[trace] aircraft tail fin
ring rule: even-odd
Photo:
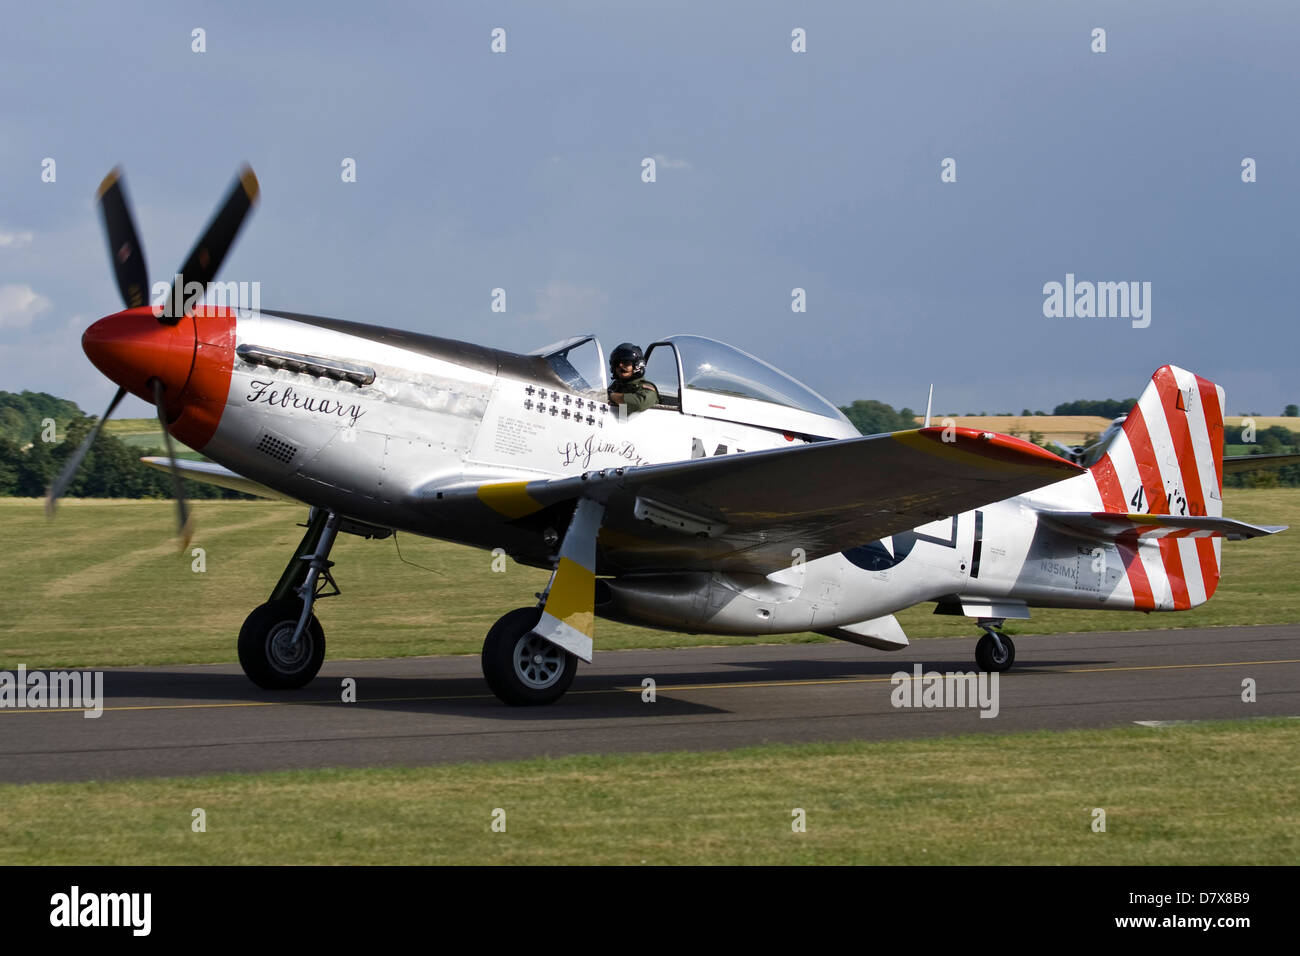
[[[1097,462],[1090,468],[1106,514],[1168,515],[1191,518],[1222,518],[1225,391],[1215,383],[1176,366],[1168,365],[1159,368]],[[1168,579],[1174,608],[1194,606],[1214,594],[1220,576],[1222,536],[1186,538],[1160,538],[1144,572],[1137,542],[1137,527],[1124,536],[1132,540],[1120,546],[1133,581],[1135,606],[1152,605],[1155,578]]]
[[[1219,386],[1186,370],[1168,364],[1158,369],[1099,460],[1091,466],[1106,512],[1220,517],[1222,512],[1224,390]]]

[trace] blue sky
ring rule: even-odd
[[[263,194],[220,278],[261,282],[262,303],[525,350],[580,332],[596,331],[607,345],[687,331],[726,340],[776,364],[839,404],[861,397],[921,408],[933,380],[938,411],[1021,411],[1072,399],[1136,396],[1154,368],[1172,361],[1225,386],[1230,412],[1273,414],[1300,398],[1296,296],[1300,7],[1285,2],[1203,3],[958,3],[504,3],[132,4],[24,4],[7,11],[0,53],[0,389],[53,391],[97,413],[114,391],[79,350],[83,327],[120,307],[92,197],[104,173],[123,165],[153,279],[170,277],[244,160],[257,170]],[[1045,318],[1043,284],[1076,279],[1152,283],[1152,324],[1139,330],[1123,319]],[[641,182],[642,158],[658,157],[657,183]],[[792,288],[806,288],[808,312],[790,312]],[[494,287],[507,289],[507,313],[489,311]],[[507,52],[489,52],[492,28],[506,29]],[[357,160],[357,183],[340,181],[342,158]],[[792,53],[790,31],[807,30],[807,53]],[[1242,158],[1257,161],[1258,182],[1241,182]],[[957,182],[939,181],[944,157],[956,159]],[[190,52],[193,28],[206,30],[207,53]],[[44,157],[56,159],[57,182],[40,182]],[[1106,53],[1091,52],[1093,28],[1106,29]],[[151,413],[135,399],[120,414]]]

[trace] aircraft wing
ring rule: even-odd
[[[297,500],[260,483],[244,477],[231,470],[213,462],[198,461],[187,459],[175,459],[175,463],[182,477],[242,492],[264,498],[292,502]],[[167,473],[171,466],[171,459],[160,456],[149,456],[140,459],[145,465]]]
[[[646,466],[603,470],[563,479],[497,482],[437,493],[439,505],[463,514],[469,499],[520,524],[557,521],[576,499],[587,498],[604,504],[598,574],[647,570],[741,570],[765,573],[790,565],[798,548],[808,561],[1071,477],[1084,470],[1036,445],[1008,436],[964,428],[950,429],[930,428]]]

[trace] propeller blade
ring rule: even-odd
[[[80,446],[66,461],[63,469],[48,490],[45,505],[47,516],[52,517],[55,511],[58,499],[64,493],[74,477],[79,467],[98,435],[100,430],[127,392],[125,387],[120,386],[105,412],[95,423]]]
[[[97,194],[99,206],[107,237],[116,281],[124,302],[128,308],[148,305],[149,283],[146,263],[125,192],[120,170],[115,167],[101,183]]]
[[[180,472],[177,467],[173,443],[168,431],[164,401],[164,385],[159,378],[152,379],[155,403],[157,407],[159,421],[162,428],[173,482],[173,489],[178,511],[178,537],[180,538],[182,551],[189,545],[193,530],[186,501]]]
[[[256,177],[251,168],[245,164],[222,205],[185,261],[173,286],[170,303],[184,302],[184,288],[175,288],[176,284],[197,282],[205,286],[213,280],[233,243],[248,213],[257,200],[260,188]],[[177,323],[182,316],[178,314],[163,320],[170,324]]]

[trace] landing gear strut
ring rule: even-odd
[[[977,623],[985,632],[978,642],[976,649],[976,662],[981,671],[992,672],[1004,672],[1011,668],[1015,659],[1015,646],[1011,639],[1000,631],[1005,619],[995,618],[980,618]]]
[[[313,509],[307,531],[267,603],[260,605],[245,620],[238,639],[239,660],[245,673],[257,686],[267,689],[295,689],[306,685],[317,675],[325,657],[325,640],[322,627],[312,611],[316,598],[338,595],[340,591],[330,571],[334,563],[327,559],[338,532],[339,520],[337,513]]]
[[[562,697],[574,679],[579,658],[590,663],[593,651],[596,545],[605,505],[590,498],[579,499],[561,545],[550,581],[536,607],[515,609],[499,619],[486,636],[481,659],[484,676],[492,692],[505,703],[513,706],[550,704]]]

